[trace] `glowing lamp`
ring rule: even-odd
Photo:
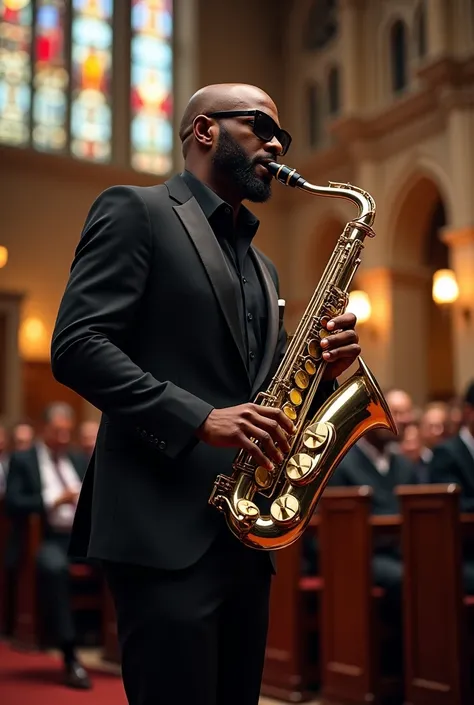
[[[8,250],[5,246],[0,246],[0,268],[2,268],[7,264],[8,260]]]
[[[357,318],[358,323],[362,324],[368,321],[371,316],[371,303],[368,294],[361,290],[355,290],[349,293],[349,300],[347,308],[347,312],[352,312]]]
[[[450,304],[457,300],[459,293],[459,288],[455,274],[451,269],[440,269],[434,273],[432,284],[432,297],[435,303],[439,305],[443,305]]]

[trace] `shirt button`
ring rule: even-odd
[[[242,277],[242,281],[245,285],[247,283],[247,279],[244,277]]]
[[[166,445],[167,445],[165,441],[160,441],[158,446],[160,450],[164,451],[166,449]]]
[[[231,208],[227,206],[226,206],[224,210],[224,211],[228,216],[231,212]]]
[[[252,313],[250,312],[248,312],[247,317],[248,321],[252,321],[253,317]]]
[[[251,360],[254,360],[255,358],[255,353],[252,351],[250,351],[249,356]]]

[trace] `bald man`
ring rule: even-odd
[[[271,261],[251,244],[260,223],[241,201],[265,202],[271,195],[272,178],[264,164],[285,154],[292,139],[280,126],[277,108],[269,96],[255,86],[226,84],[203,88],[191,98],[180,127],[186,171],[154,187],[115,186],[100,195],[89,212],[62,300],[52,342],[52,365],[55,376],[103,412],[96,445],[78,505],[71,547],[73,555],[101,560],[115,601],[125,689],[130,705],[257,705],[265,650],[272,562],[267,553],[249,549],[232,536],[222,516],[208,502],[217,474],[231,474],[233,458],[240,447],[248,450],[260,464],[279,463],[293,425],[279,409],[264,408],[251,402],[259,390],[266,388],[285,350],[286,334],[279,318],[277,273]],[[336,318],[332,325],[342,331],[330,337],[324,355],[328,363],[325,378],[318,391],[318,404],[334,389],[334,380],[360,353],[352,313]]]

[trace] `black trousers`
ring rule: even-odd
[[[129,705],[258,705],[268,622],[268,609],[272,567],[269,555],[243,546],[225,528],[205,555],[194,565],[183,570],[168,571],[122,564],[104,563],[104,571],[115,602],[122,659],[122,676]]]
[[[36,559],[41,613],[41,617],[47,629],[48,634],[53,640],[55,645],[61,648],[73,644],[75,640],[75,630],[71,604],[68,550],[69,534],[51,534],[41,545]]]

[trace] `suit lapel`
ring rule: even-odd
[[[269,374],[275,354],[278,339],[279,327],[279,320],[278,297],[275,285],[265,264],[255,249],[251,247],[250,251],[255,266],[264,290],[267,304],[267,327],[265,341],[265,345],[261,364],[256,377],[252,390],[251,397],[255,396]]]
[[[245,348],[242,334],[238,308],[236,300],[230,271],[217,240],[203,212],[195,198],[191,196],[187,201],[179,205],[172,206],[193,243],[205,269],[214,292],[240,356],[248,378],[248,372]]]

